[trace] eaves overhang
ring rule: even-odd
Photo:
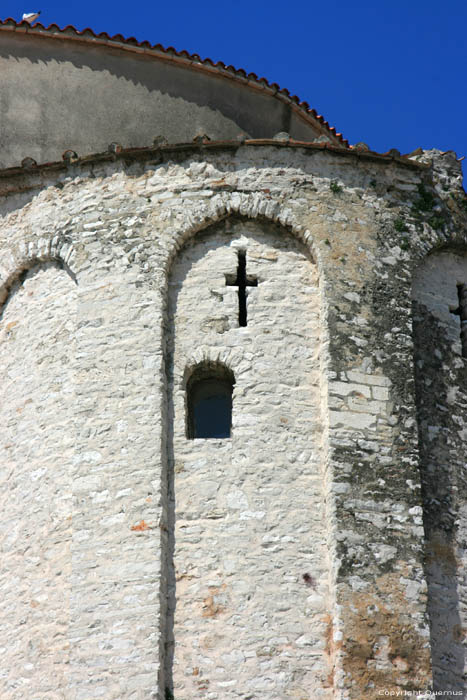
[[[431,165],[414,160],[408,155],[401,155],[392,151],[382,154],[367,150],[340,147],[327,143],[304,142],[295,140],[253,139],[230,141],[212,141],[205,137],[189,143],[161,144],[136,148],[124,148],[117,143],[110,144],[108,151],[81,156],[70,150],[64,152],[62,160],[37,164],[33,159],[25,157],[20,166],[11,167],[0,170],[0,175],[2,194],[6,193],[8,180],[14,181],[25,176],[44,175],[65,172],[72,167],[85,167],[120,161],[125,163],[140,162],[163,163],[179,155],[207,154],[225,151],[233,153],[242,148],[254,149],[262,147],[272,147],[276,149],[285,149],[300,150],[311,155],[321,152],[356,162],[363,161],[384,165],[393,164],[418,171],[430,170]]]

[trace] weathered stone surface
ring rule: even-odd
[[[173,331],[168,361],[172,373],[171,392],[173,399],[173,459],[175,466],[175,575],[176,581],[174,697],[209,698],[242,697],[252,695],[299,698],[313,688],[315,697],[333,697],[329,679],[331,665],[325,646],[328,612],[331,607],[323,485],[325,452],[322,442],[320,343],[320,300],[317,271],[308,251],[279,226],[232,218],[190,241],[179,254],[170,274],[170,327]],[[186,412],[185,389],[187,374],[204,361],[225,363],[235,375],[231,440],[186,440]],[[248,326],[239,327],[239,305],[236,289],[226,285],[226,276],[236,272],[239,250],[246,252],[247,273],[258,280],[247,292]],[[228,328],[221,333],[202,319],[228,318]],[[310,576],[311,585],[307,586],[302,576]]]
[[[76,285],[66,272],[51,262],[33,268],[11,288],[9,296],[3,306],[0,348],[2,373],[1,392],[2,417],[1,468],[2,481],[1,498],[1,555],[0,583],[2,594],[2,652],[0,660],[1,695],[6,698],[65,698],[70,645],[69,637],[71,580],[72,484],[74,393],[73,370],[75,351]]]
[[[175,596],[175,698],[374,698],[384,689],[423,690],[431,685],[427,583],[436,684],[463,685],[463,606],[465,588],[459,563],[463,559],[466,506],[462,488],[465,463],[465,360],[461,356],[458,318],[443,307],[454,303],[452,252],[437,253],[448,292],[426,297],[431,250],[456,248],[455,259],[463,261],[467,244],[465,196],[461,188],[458,163],[435,152],[414,157],[435,159],[431,169],[281,145],[203,151],[195,144],[192,149],[127,164],[117,153],[113,163],[70,163],[65,172],[27,172],[2,184],[0,246],[3,489],[1,575],[5,627],[10,630],[1,641],[0,697],[162,700],[170,683],[170,614]],[[205,358],[220,359],[235,371],[233,434],[229,441],[188,441],[184,432],[184,371]],[[247,328],[237,328],[235,289],[225,285],[225,275],[235,273],[235,248],[243,247],[259,285],[249,291]],[[445,661],[437,599],[456,594],[460,602],[454,664]],[[429,503],[439,492],[448,499],[441,509]],[[170,567],[173,552],[177,580],[174,594]]]
[[[466,520],[467,485],[466,480],[467,403],[466,362],[462,357],[460,317],[453,313],[459,305],[458,285],[467,283],[467,249],[445,248],[428,256],[417,269],[413,285],[415,360],[424,519],[426,538],[426,561],[425,566],[428,588],[428,610],[430,618],[434,684],[436,689],[459,693],[465,692],[466,669],[465,646],[467,625],[465,568],[467,559]]]

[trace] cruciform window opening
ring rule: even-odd
[[[238,263],[236,276],[226,274],[226,284],[229,286],[238,286],[239,314],[238,313],[239,322],[239,327],[247,327],[247,300],[248,292],[247,287],[259,285],[257,277],[247,275],[246,266],[246,250],[238,250]]]
[[[467,284],[461,283],[457,284],[457,288],[459,303],[458,307],[454,310],[451,309],[451,313],[460,317],[460,322],[461,330],[460,334],[462,350],[462,357],[467,359]]]

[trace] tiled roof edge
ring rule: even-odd
[[[151,45],[148,41],[139,41],[133,37],[126,38],[119,34],[111,36],[105,32],[97,34],[90,28],[86,28],[81,31],[70,25],[62,29],[54,23],[46,27],[40,23],[29,24],[25,21],[17,22],[10,17],[0,22],[0,31],[11,31],[38,36],[68,40],[75,40],[97,44],[117,46],[126,50],[154,55],[167,61],[185,64],[189,67],[207,72],[213,72],[229,79],[236,80],[255,88],[268,92],[277,98],[289,104],[295,112],[311,121],[323,132],[327,133],[343,147],[349,147],[348,141],[320,115],[305,102],[300,100],[296,95],[291,95],[289,91],[275,83],[271,83],[265,78],[260,78],[254,73],[248,73],[242,69],[237,69],[231,65],[227,66],[221,61],[215,62],[208,58],[203,59],[197,54],[190,54],[186,51],[178,51],[172,47],[165,48],[160,44]]]

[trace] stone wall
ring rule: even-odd
[[[418,434],[413,355],[411,293],[414,270],[431,250],[448,242],[466,245],[465,201],[458,164],[451,154],[419,154],[421,164],[285,146],[241,146],[209,151],[198,145],[134,159],[70,164],[67,170],[19,172],[1,181],[0,257],[0,299],[8,300],[0,333],[7,336],[9,323],[20,320],[14,355],[1,340],[8,372],[17,372],[24,353],[31,368],[2,401],[2,455],[11,443],[22,459],[5,462],[6,517],[24,538],[4,539],[15,572],[23,560],[22,607],[38,601],[25,620],[38,620],[34,633],[27,624],[19,639],[4,638],[0,696],[17,698],[22,679],[33,673],[35,692],[75,699],[163,699],[170,684],[171,611],[173,607],[172,538],[176,517],[175,698],[247,696],[264,700],[293,697],[374,698],[386,689],[424,690],[431,684]],[[218,353],[236,374],[232,440],[206,444],[184,439],[183,370],[206,357]],[[235,271],[235,248],[242,245],[261,284],[250,293],[251,326],[235,327],[235,293],[224,285],[224,275]],[[52,648],[48,642],[27,656],[35,635],[58,640],[63,677],[50,692]],[[47,558],[50,547],[27,522],[30,517],[52,536],[56,511],[60,535],[51,547],[64,562],[60,578]],[[2,570],[4,616],[11,607],[12,579]],[[460,470],[465,448],[465,436],[452,446]],[[44,413],[22,406],[29,392]],[[25,419],[31,422],[31,449],[24,445]],[[261,427],[257,436],[247,441],[254,420]],[[271,387],[271,371],[274,389],[263,410],[258,408]],[[29,322],[23,297],[34,304]],[[61,305],[53,301],[54,291],[63,289]],[[236,690],[231,668],[243,683]],[[53,614],[59,635],[47,624]],[[176,509],[170,507],[174,482]],[[63,607],[58,623],[53,611]]]
[[[466,560],[467,496],[465,472],[466,465],[467,413],[466,361],[462,357],[459,316],[453,313],[459,306],[457,284],[467,283],[467,250],[441,249],[426,258],[415,273],[413,287],[415,355],[416,379],[425,531],[427,540],[426,559],[426,573],[428,588],[428,610],[430,618],[434,684],[436,690],[463,692],[467,681],[465,652],[467,620],[466,615]]]
[[[1,471],[1,528],[2,652],[0,659],[1,696],[5,698],[63,698],[69,657],[69,638],[71,579],[71,521],[74,397],[76,285],[67,272],[50,262],[25,272],[15,281],[3,306],[0,344],[2,379],[0,384],[2,412]]]
[[[174,348],[169,350],[172,379],[174,426],[173,451],[175,507],[175,553],[176,588],[174,694],[176,698],[301,697],[313,689],[315,697],[332,697],[329,659],[326,650],[327,620],[331,603],[329,595],[329,566],[326,548],[327,523],[323,500],[323,457],[321,405],[320,310],[317,269],[308,252],[280,227],[243,220],[228,219],[224,225],[213,226],[186,246],[179,255],[170,276],[170,326],[174,334]],[[218,361],[231,368],[235,377],[231,439],[186,439],[186,375],[201,363]],[[239,328],[239,303],[236,287],[226,285],[226,276],[237,272],[239,250],[246,252],[247,274],[258,282],[247,292],[248,325]]]

